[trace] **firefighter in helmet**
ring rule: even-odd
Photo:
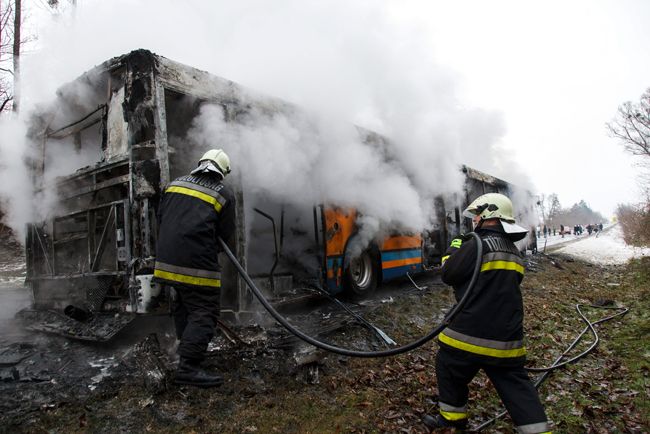
[[[228,240],[235,230],[235,198],[231,189],[221,182],[230,172],[230,159],[222,149],[213,149],[206,152],[199,161],[198,165],[190,174],[179,178],[170,183],[164,191],[158,212],[159,231],[154,276],[155,280],[173,288],[175,295],[172,307],[177,337],[180,341],[177,351],[180,357],[179,364],[174,379],[175,383],[206,387],[217,386],[223,383],[223,377],[200,368],[208,345],[213,336],[220,309],[220,293],[221,281],[217,237]]]
[[[439,347],[436,363],[436,372],[438,387],[439,413],[435,416],[425,415],[422,422],[430,428],[454,427],[463,429],[467,424],[468,385],[481,368],[495,387],[520,433],[549,433],[547,418],[537,392],[524,369],[526,351],[523,340],[523,306],[520,284],[523,278],[524,268],[521,255],[514,242],[524,238],[528,231],[515,223],[512,204],[508,197],[497,193],[488,193],[477,198],[466,208],[463,214],[472,219],[476,233],[480,236],[483,246],[483,257],[479,259],[482,263],[478,280],[471,296],[464,307],[438,337]],[[443,281],[454,288],[456,298],[460,299],[468,287],[476,261],[476,242],[474,238],[459,237],[453,240],[443,259],[442,274]]]

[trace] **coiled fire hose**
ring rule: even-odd
[[[582,320],[586,323],[586,327],[582,331],[558,358],[554,362],[551,366],[540,368],[524,368],[530,372],[544,373],[533,383],[537,389],[549,375],[553,371],[569,364],[575,362],[584,357],[596,348],[600,340],[594,326],[598,324],[626,314],[629,310],[629,308],[624,307],[591,305],[576,304],[575,308]],[[571,359],[561,362],[562,359],[574,348],[575,348],[582,338],[589,330],[594,338],[594,342],[584,351]],[[610,315],[594,322],[588,320],[581,310],[584,306],[595,308],[614,310],[619,310],[614,314]],[[503,410],[500,413],[476,427],[472,428],[471,431],[480,431],[495,422],[500,418],[506,415],[507,411]]]
[[[468,287],[464,294],[458,302],[447,314],[441,323],[424,336],[408,344],[399,347],[378,351],[366,351],[352,350],[332,345],[318,340],[304,333],[292,325],[280,314],[273,308],[253,282],[225,242],[218,236],[218,241],[224,251],[252,291],[255,296],[276,321],[297,337],[314,346],[327,351],[346,356],[363,358],[386,357],[401,354],[412,350],[428,342],[437,336],[451,321],[463,307],[471,294],[479,277],[483,247],[480,237],[474,233],[469,233],[476,241],[477,261]]]

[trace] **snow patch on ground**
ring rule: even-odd
[[[627,245],[623,239],[621,229],[619,225],[615,225],[609,229],[603,232],[598,236],[592,235],[584,238],[578,241],[558,249],[555,253],[561,253],[590,262],[600,264],[609,265],[626,263],[629,259],[645,256],[650,256],[650,248],[638,248]]]

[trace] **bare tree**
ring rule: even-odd
[[[11,54],[13,49],[13,32],[12,19],[14,16],[14,6],[12,2],[0,0],[0,113],[6,109],[10,108],[13,97],[13,67]]]
[[[558,214],[561,210],[560,202],[557,193],[552,193],[546,198],[548,213],[548,223],[552,225],[554,219]]]
[[[556,224],[572,225],[580,224],[587,225],[585,224],[606,222],[608,220],[603,215],[596,211],[592,210],[584,200],[580,200],[580,202],[573,205],[569,208],[565,209],[559,209],[556,214],[555,218],[556,220]]]
[[[642,94],[639,103],[626,102],[619,106],[617,113],[614,119],[606,125],[611,135],[621,141],[626,151],[634,155],[639,156],[650,157],[650,87]]]
[[[561,209],[561,206],[558,197],[557,193],[553,193],[548,195],[542,194],[539,195],[537,205],[542,218],[543,223],[550,226],[553,224],[553,219],[557,216]]]
[[[35,36],[26,36],[22,31],[23,23],[25,19],[23,12],[23,4],[22,0],[0,0],[0,114],[5,111],[10,110],[17,111],[19,106],[19,92],[20,60],[23,48],[27,43],[34,40]]]
[[[546,197],[544,194],[540,194],[538,197],[537,205],[542,218],[542,222],[546,222],[547,217],[546,208]]]
[[[642,94],[639,103],[626,102],[618,108],[616,116],[613,121],[607,124],[610,134],[614,137],[620,139],[626,151],[636,156],[641,156],[643,165],[650,169],[650,87]],[[629,244],[640,246],[650,246],[650,170],[640,177],[640,189],[646,196],[645,203],[635,204],[620,204],[616,212],[623,231],[624,240]]]
[[[14,91],[12,109],[14,112],[18,112],[20,97],[20,59],[21,37],[21,15],[22,11],[21,0],[14,0],[14,24],[13,47],[13,73]]]

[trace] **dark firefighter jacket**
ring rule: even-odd
[[[481,269],[476,285],[466,304],[449,325],[438,337],[440,345],[460,351],[483,362],[491,364],[516,366],[525,363],[525,349],[523,343],[523,303],[519,284],[523,280],[524,268],[521,255],[512,241],[506,235],[500,227],[479,229],[475,232],[481,237],[483,245],[483,253]],[[472,238],[464,243],[459,239],[452,241],[442,268],[442,280],[454,288],[457,301],[461,298],[469,285],[476,261],[476,241]]]
[[[221,284],[220,268],[217,257],[219,250],[217,240],[218,235],[226,242],[235,229],[235,199],[231,189],[220,182],[219,177],[213,174],[200,173],[195,175],[187,175],[174,180],[166,189],[162,198],[158,213],[159,232],[154,276],[156,280],[173,285],[178,283],[197,286],[219,288]]]

